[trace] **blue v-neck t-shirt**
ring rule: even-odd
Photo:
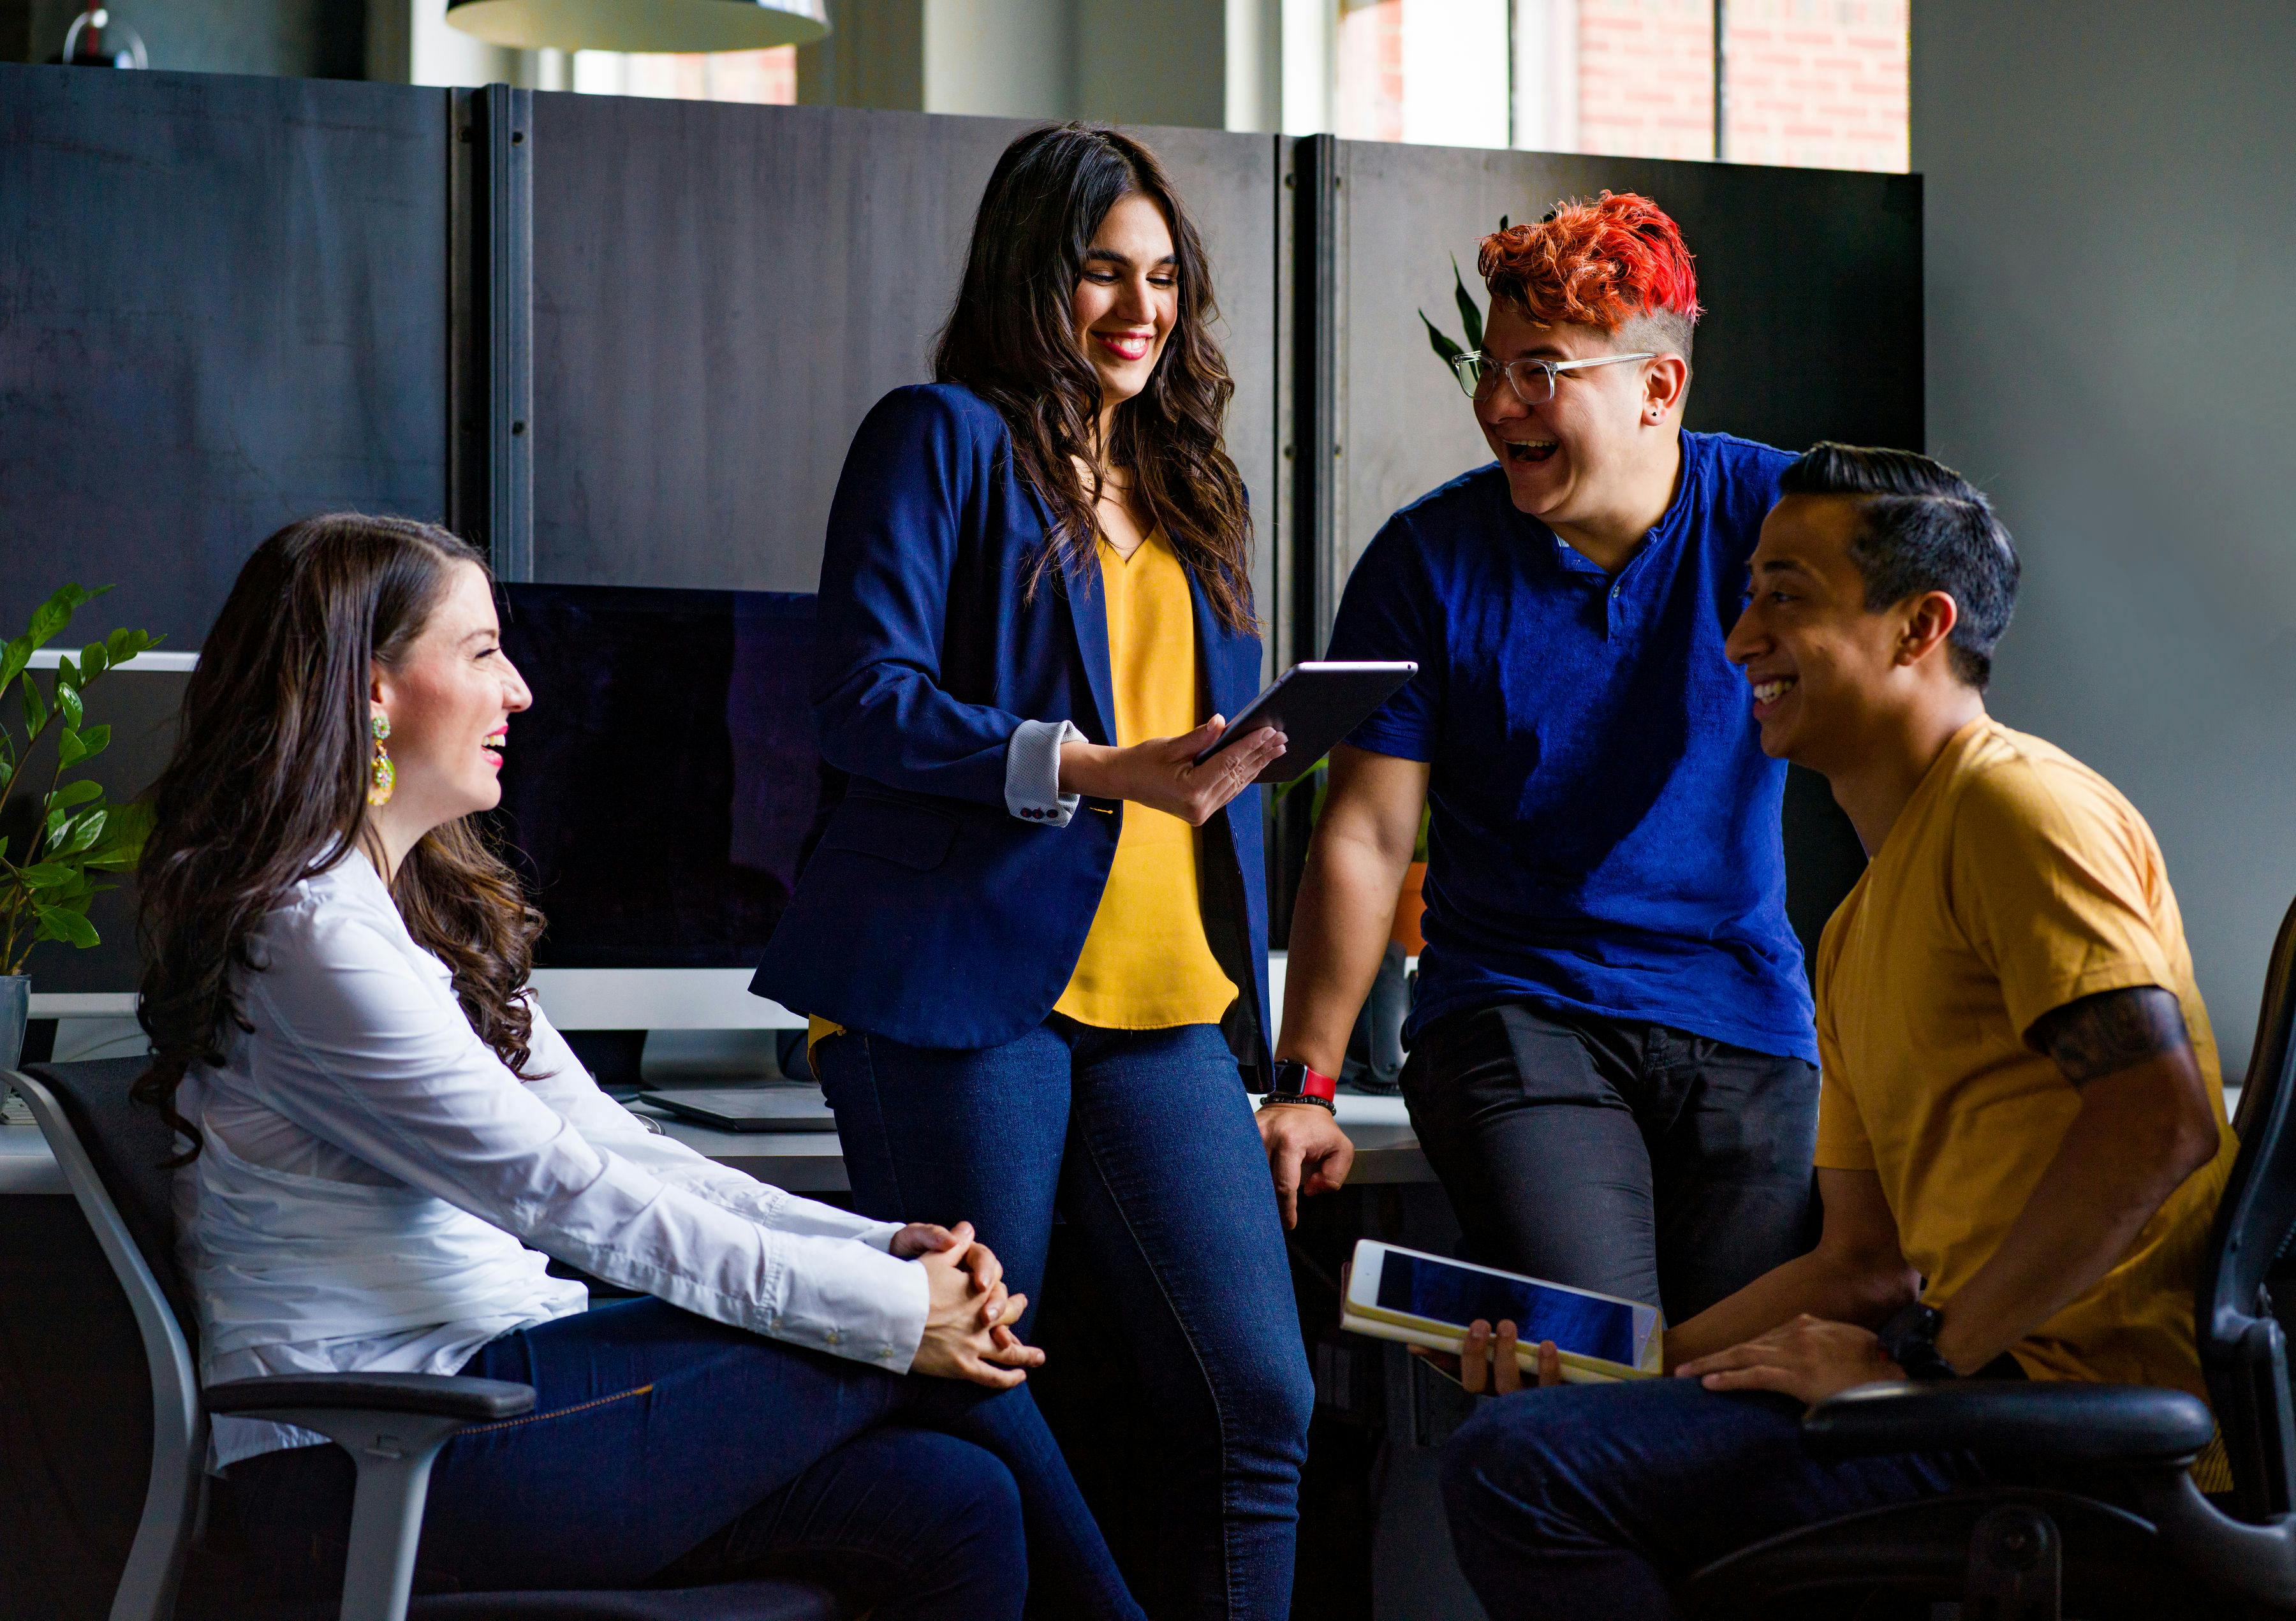
[[[1414,1031],[1445,1014],[1510,1000],[1658,1023],[1757,1051],[1816,1060],[1811,1002],[1799,945],[1787,920],[1781,820],[1785,767],[1760,751],[1746,682],[1722,651],[1742,602],[1748,562],[1791,454],[1728,436],[1684,433],[1678,488],[1663,519],[1614,578],[1513,505],[1496,463],[1466,473],[1394,514],[1349,577],[1326,657],[1335,659],[1414,659],[1421,672],[1348,739],[1367,751],[1431,763],[1430,860]]]

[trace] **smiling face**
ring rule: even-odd
[[[1911,682],[1926,678],[1912,666],[1943,664],[1943,641],[1955,618],[1951,597],[1934,592],[1869,611],[1865,582],[1849,551],[1863,524],[1856,498],[1836,495],[1788,495],[1767,514],[1750,568],[1751,591],[1726,645],[1726,655],[1745,669],[1764,752],[1831,774],[1865,754],[1880,716],[1906,700]]]
[[[1161,209],[1149,197],[1135,192],[1111,206],[1093,237],[1071,303],[1079,343],[1100,381],[1104,414],[1145,389],[1178,316],[1179,274],[1171,229]]]
[[[1559,373],[1551,399],[1529,406],[1495,371],[1473,400],[1475,413],[1487,442],[1505,473],[1515,508],[1558,528],[1598,528],[1615,512],[1638,512],[1649,504],[1645,487],[1654,477],[1671,487],[1680,404],[1687,385],[1687,367],[1678,356],[1662,355],[1651,361],[1630,361]],[[1653,348],[1631,324],[1615,334],[1580,325],[1538,326],[1519,306],[1494,299],[1485,326],[1483,350],[1500,362],[1520,359],[1576,360]]]
[[[381,814],[414,835],[499,803],[501,754],[510,716],[531,706],[531,693],[502,650],[492,591],[484,572],[472,563],[456,562],[424,626],[394,663],[373,665],[371,700],[390,722],[386,747],[395,765],[396,782],[392,798]]]

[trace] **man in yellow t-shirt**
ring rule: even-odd
[[[1926,456],[1820,445],[1789,469],[1751,564],[1751,594],[1727,648],[1747,673],[1765,751],[1823,772],[1868,851],[1869,868],[1826,928],[1815,970],[1822,1085],[1816,1166],[1825,1218],[1817,1247],[1668,1332],[1669,1379],[1531,1392],[1491,1404],[1456,1435],[1446,1461],[1445,1490],[1458,1556],[1493,1619],[1672,1614],[1669,1584],[1710,1559],[1803,1523],[1948,1490],[1984,1478],[1980,1460],[1948,1452],[1818,1463],[1799,1444],[1800,1405],[1877,1379],[1992,1377],[2140,1382],[2205,1394],[2193,1333],[2196,1273],[2235,1147],[2224,1111],[2217,1052],[2159,847],[2139,814],[2108,782],[2053,746],[1992,721],[1981,697],[2014,598],[2018,560],[1982,494]]]

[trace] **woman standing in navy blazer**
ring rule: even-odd
[[[1195,767],[1190,762],[1257,690],[1262,656],[1250,596],[1246,495],[1219,436],[1233,383],[1207,326],[1215,310],[1201,243],[1152,153],[1112,130],[1073,125],[1032,131],[1007,149],[990,179],[931,385],[898,389],[874,407],[855,438],[832,511],[822,578],[815,700],[822,756],[843,784],[752,988],[813,1016],[816,1066],[836,1116],[857,1206],[871,1215],[962,1213],[1003,1258],[1011,1288],[1038,1299],[1056,1206],[1110,1286],[1176,1463],[1161,1566],[1176,1584],[1172,1613],[1232,1618],[1288,1615],[1301,1464],[1312,1398],[1276,1204],[1238,1060],[1267,1067],[1266,913],[1257,774],[1283,746],[1266,731]]]

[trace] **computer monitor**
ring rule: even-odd
[[[493,819],[548,922],[537,951],[537,967],[548,970],[752,969],[787,903],[820,792],[808,694],[814,599],[790,594],[510,583],[502,585],[504,647],[534,692],[533,708],[512,718],[504,758],[502,806]]]

